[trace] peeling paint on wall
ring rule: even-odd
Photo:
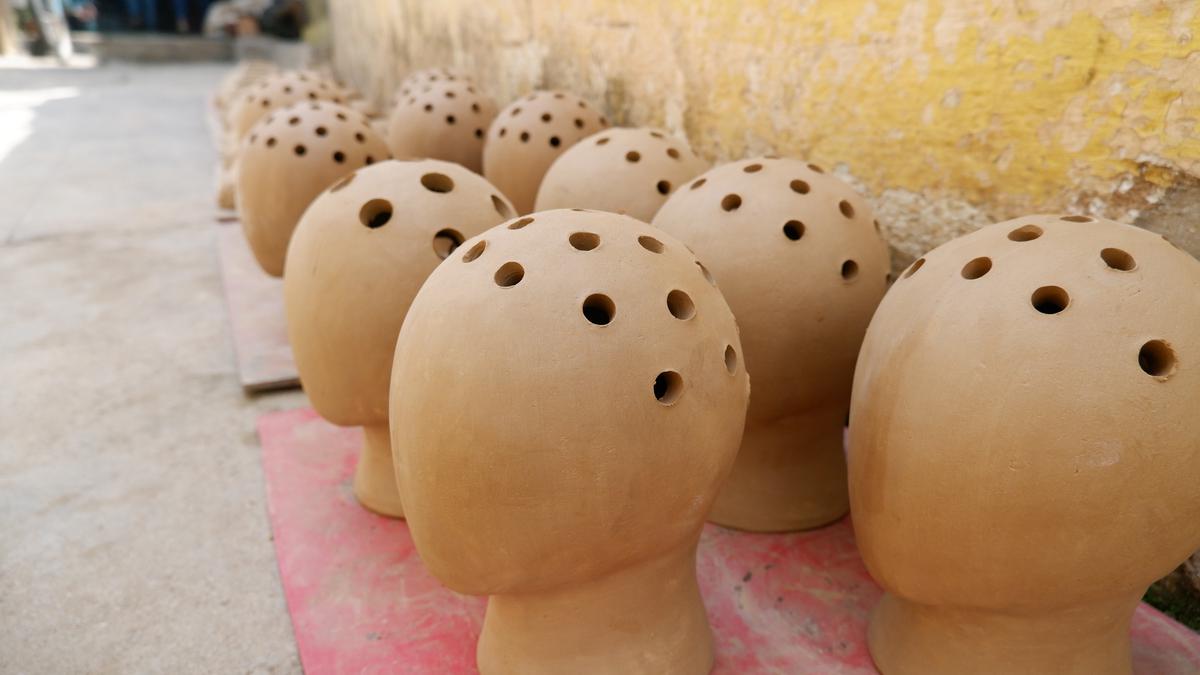
[[[689,1],[685,0],[502,0],[486,3],[457,0],[331,0],[338,72],[383,102],[406,71],[430,65],[453,65],[473,75],[503,103],[536,87],[570,89],[603,105],[618,124],[660,126],[686,135],[698,152],[719,161],[775,151],[836,167],[874,200],[903,263],[932,246],[983,224],[1031,212],[1073,210],[1132,222],[1183,178],[1200,176],[1200,51],[1194,36],[1200,29],[1196,2],[1100,1],[955,2],[932,0]]]

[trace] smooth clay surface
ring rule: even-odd
[[[252,130],[243,143],[237,179],[237,204],[241,222],[255,257],[266,272],[274,276],[282,276],[288,243],[299,219],[311,201],[335,181],[358,168],[389,158],[390,154],[384,141],[371,129],[365,116],[344,106],[325,102],[299,103],[270,114]]]
[[[483,171],[485,176],[505,193],[522,215],[533,210],[541,181],[549,168],[562,153],[580,140],[607,127],[607,119],[583,99],[573,94],[554,91],[539,91],[513,102],[501,111],[489,129],[483,157]]]
[[[679,189],[655,216],[654,225],[682,239],[711,270],[737,318],[745,348],[745,359],[755,385],[738,459],[710,518],[720,524],[750,531],[785,531],[817,527],[842,517],[848,511],[843,436],[855,361],[868,321],[888,285],[888,251],[868,203],[849,186],[816,166],[798,160],[763,157],[721,165]]]
[[[482,673],[705,673],[713,664],[712,637],[696,583],[695,550],[705,516],[734,459],[750,389],[733,314],[692,253],[679,241],[635,219],[603,212],[556,210],[514,220],[475,237],[432,273],[412,305],[397,344],[391,389],[393,447],[413,537],[424,562],[439,579],[458,592],[491,596],[477,650]]]
[[[595,209],[628,215],[649,223],[672,192],[708,168],[708,164],[696,156],[684,141],[671,137],[659,130],[644,128],[613,128],[587,138],[568,149],[551,166],[540,185],[535,210],[578,207]]]
[[[350,174],[314,200],[297,227],[290,245],[284,286],[289,338],[304,387],[317,412],[335,424],[364,427],[365,439],[354,482],[355,495],[366,508],[384,515],[401,516],[403,512],[395,477],[388,435],[388,387],[395,341],[413,298],[430,272],[468,237],[478,234],[514,214],[512,207],[485,179],[456,164],[426,159],[422,161],[385,161]]]
[[[495,102],[469,82],[461,79],[445,80],[418,87],[411,95],[399,99],[389,119],[387,140],[392,153],[397,159],[416,158],[430,158],[455,162],[477,173],[482,173],[482,154],[487,129],[498,112]]]
[[[228,122],[236,139],[243,139],[255,124],[265,116],[276,110],[306,101],[327,101],[340,104],[344,102],[345,92],[334,82],[309,71],[286,71],[269,74],[260,78],[256,83],[240,92],[229,112]]]
[[[1138,228],[1082,216],[1041,215],[995,224],[940,246],[904,270],[878,309],[864,342],[856,373],[850,433],[850,487],[856,536],[868,570],[888,592],[870,621],[870,649],[886,675],[979,673],[1067,675],[1127,674],[1131,671],[1129,625],[1134,608],[1147,587],[1200,547],[1200,414],[1200,369],[1200,263],[1157,235]]]

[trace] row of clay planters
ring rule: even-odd
[[[1200,369],[1200,262],[1150,231],[1084,216],[1030,216],[986,227],[930,251],[901,274],[871,320],[855,372],[849,436],[849,486],[857,542],[868,570],[887,592],[871,618],[868,645],[882,672],[892,674],[1018,673],[1100,675],[1131,672],[1130,620],[1147,587],[1200,548]]]

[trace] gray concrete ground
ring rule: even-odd
[[[0,673],[272,673],[300,671],[272,548],[254,420],[259,413],[305,403],[298,391],[248,400],[238,386],[216,259],[212,172],[215,156],[205,125],[203,101],[225,68],[211,65],[134,66],[112,65],[89,70],[35,69],[0,72]]]

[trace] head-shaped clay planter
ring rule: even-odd
[[[345,92],[335,83],[309,71],[286,71],[267,75],[241,93],[230,113],[231,128],[237,139],[244,138],[258,121],[273,111],[302,102],[317,101],[328,101],[342,104]]]
[[[1149,231],[1084,216],[1040,216],[997,223],[938,247],[904,271],[881,304],[864,341],[856,372],[850,432],[850,488],[856,537],[868,569],[888,593],[873,613],[869,633],[871,653],[884,674],[985,673],[1126,674],[1131,671],[1129,629],[1132,614],[1146,588],[1200,547],[1200,368],[1200,263]]]
[[[533,210],[539,186],[547,170],[562,153],[580,140],[607,127],[607,119],[578,96],[561,92],[541,91],[516,101],[502,110],[489,128],[483,156],[483,173],[510,198],[520,213],[525,214]]]
[[[288,242],[301,215],[312,200],[335,181],[358,168],[390,157],[386,145],[370,127],[365,116],[340,105],[324,102],[308,102],[294,105],[271,114],[255,127],[243,143],[237,174],[237,206],[243,227],[255,257],[266,272],[274,276],[282,275]]]
[[[536,210],[577,207],[589,208],[625,214],[649,223],[672,191],[708,168],[707,164],[693,153],[686,143],[653,129],[637,128],[612,128],[576,143],[553,163],[542,181],[537,195]]]
[[[289,338],[304,388],[319,414],[338,425],[363,427],[365,440],[354,480],[354,493],[366,508],[389,517],[403,515],[388,440],[388,384],[396,338],[412,300],[430,272],[464,241],[514,214],[511,206],[488,181],[456,164],[432,160],[381,162],[346,176],[314,200],[297,227],[290,244],[284,286]]]
[[[400,100],[391,115],[388,125],[388,144],[396,158],[432,158],[455,162],[477,173],[482,173],[482,152],[486,131],[498,112],[494,101],[477,90],[473,84],[464,80],[439,82],[418,88],[416,92]]]
[[[706,673],[712,662],[711,636],[695,577],[695,549],[705,515],[735,456],[749,389],[733,315],[684,244],[641,222],[605,212],[555,210],[517,219],[468,241],[430,276],[411,307],[397,343],[390,400],[394,453],[413,535],[423,561],[440,580],[459,592],[491,595],[477,652],[482,673]]]
[[[678,237],[702,259],[717,280],[741,327],[747,368],[755,377],[755,388],[737,461],[710,518],[720,524],[750,531],[784,531],[817,527],[842,517],[848,509],[843,434],[857,352],[874,308],[886,290],[890,256],[866,201],[843,182],[813,165],[792,159],[756,158],[719,166],[677,190],[653,219],[654,225]]]

